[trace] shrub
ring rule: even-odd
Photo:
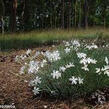
[[[44,52],[38,51],[35,52],[37,53],[32,53],[32,51],[28,50],[25,55],[18,56],[16,57],[16,61],[17,61],[24,64],[25,61],[25,64],[21,69],[20,73],[22,74],[26,73],[34,75],[32,80],[30,81],[29,85],[33,87],[33,91],[35,95],[38,95],[42,93],[46,93],[50,96],[56,97],[69,98],[69,97],[74,98],[80,97],[92,92],[98,89],[109,86],[109,53],[108,49],[105,47],[99,47],[93,43],[92,44],[88,44],[83,42],[80,43],[80,42],[76,40],[72,40],[70,41],[64,41],[62,45],[57,47],[54,47],[53,50],[49,50]]]

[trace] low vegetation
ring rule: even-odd
[[[108,37],[109,35],[109,31],[108,29],[94,28],[93,29],[89,29],[85,30],[82,29],[78,30],[73,29],[69,30],[60,30],[38,31],[34,31],[29,33],[25,33],[11,34],[0,35],[0,49],[2,50],[19,49],[33,48],[34,47],[44,45],[50,45],[54,44],[58,42],[58,43],[63,40],[67,40],[71,38],[89,38],[87,39],[94,38],[98,38],[99,36],[104,37]]]
[[[64,44],[57,47],[54,46],[53,50],[41,51],[36,51],[36,53],[34,53],[30,50],[31,49],[27,50],[26,54],[20,56],[16,56],[16,61],[22,64],[21,71],[20,69],[20,74],[25,75],[25,73],[29,75],[33,75],[32,79],[29,84],[29,85],[33,87],[33,91],[35,95],[43,94],[43,93],[53,97],[62,98],[67,98],[71,97],[71,99],[74,99],[79,97],[84,96],[97,90],[109,86],[109,55],[108,57],[109,52],[107,49],[109,46],[108,44],[101,46],[99,46],[93,43],[89,43],[87,44],[84,39],[81,43],[77,40],[72,40],[70,41],[65,41],[62,43]]]

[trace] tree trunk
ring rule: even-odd
[[[4,14],[4,4],[3,0],[0,0],[0,31],[3,35],[4,31],[4,22],[3,18]]]
[[[16,16],[17,4],[17,0],[11,0],[10,3],[10,32],[16,32]]]
[[[31,12],[30,14],[30,8],[29,10],[31,3],[30,5],[30,0],[25,0],[24,3],[25,3],[24,12],[24,30],[27,31],[30,29],[30,19],[31,15],[30,17]]]
[[[84,5],[84,26],[87,30],[88,26],[88,2],[89,1],[85,0]]]
[[[103,25],[105,30],[106,26],[106,3],[104,6],[103,13],[102,17],[103,15]]]
[[[78,28],[81,28],[81,1],[79,1],[79,19]]]
[[[23,0],[23,6],[21,14],[21,25],[23,26],[21,26],[24,31],[24,18],[25,6],[25,0]]]
[[[51,14],[50,16],[50,26],[51,30],[53,27],[52,16]]]
[[[104,28],[105,30],[106,27],[106,21],[105,16],[103,20]]]
[[[64,7],[65,3],[64,5],[64,0],[62,0],[62,26],[63,30],[65,26],[64,23],[64,10],[65,12]]]
[[[1,27],[1,33],[4,34],[4,23],[3,16],[0,17]]]
[[[76,8],[77,4],[77,0],[75,0],[75,4],[74,11],[74,25],[76,28],[77,18],[76,20],[77,16],[76,13],[77,9]]]
[[[72,4],[71,0],[69,0],[69,12],[68,25],[68,29],[72,28],[71,27],[71,2]]]

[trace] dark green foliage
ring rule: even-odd
[[[42,81],[38,86],[41,90],[47,92],[50,96],[50,92],[53,91],[54,91],[57,93],[54,95],[51,94],[51,96],[55,97],[54,96],[58,97],[67,98],[69,99],[70,97],[74,99],[79,97],[84,96],[87,94],[92,93],[92,92],[102,88],[107,87],[109,86],[109,77],[107,75],[101,74],[100,75],[96,73],[96,68],[101,68],[105,65],[106,65],[105,61],[105,57],[108,57],[109,51],[102,48],[99,48],[95,50],[87,50],[81,47],[78,51],[83,53],[87,54],[87,56],[97,60],[97,62],[94,66],[94,64],[90,64],[88,68],[90,69],[89,71],[85,71],[80,67],[84,66],[79,63],[80,59],[78,58],[75,50],[72,50],[69,54],[65,54],[64,50],[63,49],[63,45],[59,50],[61,54],[61,60],[51,63],[51,65],[46,66],[46,68],[41,70],[38,74],[39,78],[40,76]],[[75,66],[75,67],[70,68],[65,71],[66,72],[62,72],[62,77],[58,79],[53,79],[51,75],[51,74],[53,71],[54,70],[59,70],[60,65],[61,66],[64,66],[70,62],[73,62]],[[69,78],[71,78],[71,76],[79,77],[84,78],[84,82],[83,84],[71,85],[70,81],[69,83]]]
[[[35,29],[39,29],[60,28],[66,28],[79,27],[79,28],[91,26],[101,26],[108,27],[109,23],[109,1],[107,0],[67,0],[17,0],[17,6],[16,21],[17,31],[27,31]],[[13,17],[12,16],[12,14],[10,17],[10,8],[11,4],[9,3],[12,1],[8,0],[0,0],[4,2],[4,4],[3,8],[5,8],[5,13],[4,17],[5,21],[5,31],[10,30],[9,25],[9,18]],[[13,20],[12,24],[14,22]],[[2,8],[1,6],[0,7],[1,8]],[[0,9],[1,10],[3,9]],[[11,24],[10,25],[11,27]]]

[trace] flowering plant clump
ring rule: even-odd
[[[34,75],[34,78],[29,82],[29,86],[33,86],[33,92],[36,96],[42,93],[46,93],[50,95],[51,96],[61,97],[65,98],[70,97],[75,98],[86,94],[96,90],[100,88],[107,87],[109,86],[109,52],[107,48],[106,50],[106,45],[104,50],[103,47],[99,47],[95,44],[94,43],[90,44],[89,45],[81,42],[81,43],[77,40],[73,40],[69,41],[63,41],[63,43],[61,46],[55,47],[55,50],[48,50],[43,52],[41,51],[35,51],[37,52],[33,54],[31,50],[27,50],[25,54],[20,56],[16,56],[15,60],[20,63],[22,64],[21,71],[20,69],[20,74],[29,74]]]

